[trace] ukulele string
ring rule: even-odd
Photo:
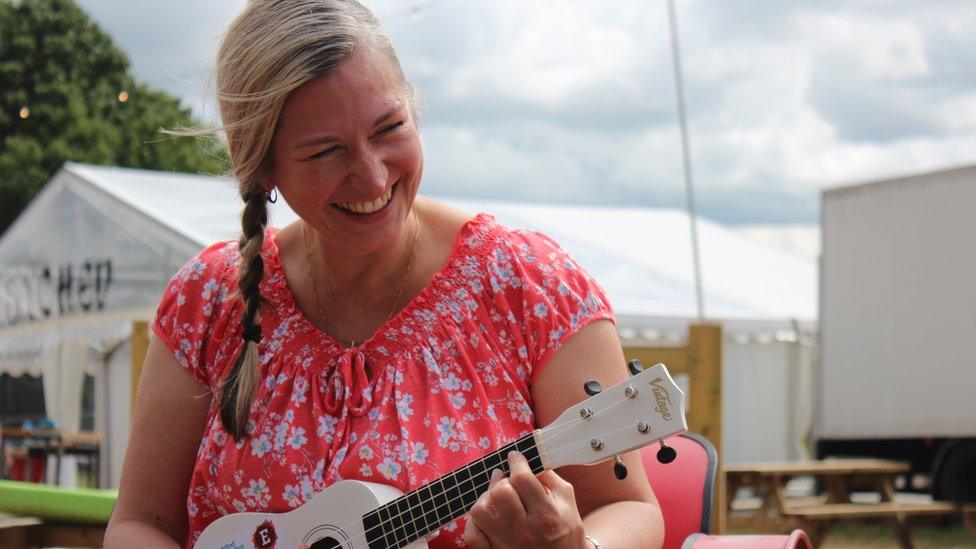
[[[580,417],[559,426],[542,429],[547,437],[552,438],[562,434],[589,418]],[[567,445],[549,450],[547,457],[552,456],[555,452],[569,448],[577,445],[588,444],[588,441],[579,441]],[[408,512],[412,513],[415,508],[424,504],[423,501],[408,508],[396,515],[391,517],[386,523],[388,523],[395,518],[399,518]],[[601,413],[607,412],[622,404],[632,399],[624,398],[616,401],[603,409]],[[471,492],[480,490],[485,485],[483,484],[463,493],[453,500],[448,500],[448,509],[450,510],[450,503],[458,499],[463,499],[463,497]],[[407,497],[407,493],[403,495],[383,505],[395,504],[398,501]],[[382,522],[366,531],[367,532],[383,524]],[[610,433],[603,433],[597,436],[612,434]],[[628,429],[632,427],[626,427],[623,429]],[[352,525],[346,525],[347,528]]]
[[[580,417],[561,425],[541,429],[545,437],[550,438],[554,438],[562,434],[581,423],[589,419],[589,418]],[[630,398],[619,399],[603,409],[600,413],[605,413],[630,400]],[[551,457],[555,452],[569,448],[579,444],[585,444],[588,442],[576,442],[560,447],[549,450],[547,454]],[[418,504],[410,507],[396,515],[397,519],[407,512],[411,512],[418,506],[422,506],[424,502]],[[407,497],[407,493],[389,502],[384,505],[394,504],[399,500]],[[462,497],[472,491],[472,490],[462,493]],[[473,490],[476,491],[482,487],[478,486]],[[602,435],[610,434],[618,431],[614,431],[610,433],[603,433]],[[628,426],[623,429],[629,429]]]
[[[580,417],[561,425],[540,429],[549,437],[553,437],[558,436],[575,427],[579,424],[590,419],[586,417]],[[632,399],[624,398],[613,403],[597,413],[604,414],[625,403]]]
[[[381,528],[385,525],[392,525],[395,518],[400,520],[401,524],[411,523],[416,529],[419,525],[416,518],[403,520],[408,512],[413,515],[412,511],[418,507],[422,507],[424,502],[421,502],[367,529],[362,534],[350,538],[350,542],[364,537],[377,528]],[[577,446],[588,445],[590,441],[577,441],[549,451],[545,453],[548,459],[559,458],[572,454]],[[449,499],[445,503],[451,513],[451,503],[463,502],[466,496],[474,492],[483,491],[490,483],[490,478],[487,482],[483,482],[468,490],[461,492],[459,496]],[[598,434],[598,436],[610,436],[620,432],[630,430],[635,426],[629,426]],[[424,527],[431,533],[444,525],[437,525],[431,528],[425,519]],[[350,523],[343,528],[347,529],[351,528],[356,523]],[[555,453],[571,449],[573,449],[556,456]],[[398,501],[394,500],[384,505]],[[383,528],[384,535],[387,529]],[[653,439],[648,444],[654,443]],[[426,512],[422,516],[427,517]],[[395,525],[392,530],[396,531]],[[544,454],[540,453],[540,457]]]

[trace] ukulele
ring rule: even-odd
[[[626,478],[627,472],[619,454],[659,442],[658,460],[664,463],[672,462],[677,454],[663,439],[686,431],[685,396],[662,363],[644,370],[638,361],[631,361],[628,366],[632,376],[605,391],[593,379],[583,385],[589,398],[567,409],[553,422],[471,463],[405,494],[392,486],[354,480],[338,480],[300,507],[285,513],[249,512],[228,515],[210,523],[194,546],[207,549],[296,548],[301,543],[313,549],[382,549],[407,547],[414,549],[427,547],[426,538],[443,526],[465,514],[488,488],[492,470],[498,468],[509,475],[507,454],[515,449],[524,455],[534,473],[569,465],[589,465],[615,458],[614,472],[617,478]]]

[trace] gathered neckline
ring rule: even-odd
[[[318,328],[297,306],[294,295],[288,285],[281,260],[277,237],[280,227],[269,227],[265,240],[270,248],[265,255],[266,279],[279,306],[283,307],[285,317],[296,318],[305,329],[336,348],[344,350],[361,350],[372,346],[373,342],[391,328],[401,324],[410,312],[430,300],[430,294],[435,292],[441,281],[450,276],[457,263],[456,258],[462,250],[465,239],[478,227],[494,220],[493,216],[483,212],[477,214],[462,225],[455,236],[449,256],[445,263],[436,271],[422,290],[392,316],[380,325],[369,338],[353,347],[346,347],[345,343],[334,336]]]

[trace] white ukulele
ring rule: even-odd
[[[301,543],[315,549],[379,549],[409,547],[413,549],[426,547],[426,537],[451,521],[464,515],[487,489],[492,469],[499,468],[508,475],[507,454],[514,449],[524,454],[535,473],[568,465],[592,464],[616,457],[615,475],[624,478],[627,472],[618,454],[661,441],[658,460],[671,462],[676,452],[664,443],[664,438],[687,431],[683,395],[662,363],[643,371],[638,361],[631,361],[628,367],[634,376],[602,392],[597,381],[587,382],[584,387],[590,398],[564,411],[553,423],[503,447],[488,455],[406,494],[387,485],[351,480],[335,482],[297,509],[282,514],[250,512],[228,515],[215,521],[205,529],[194,547],[207,549],[296,548]]]

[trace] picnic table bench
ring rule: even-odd
[[[803,528],[810,536],[815,546],[819,545],[832,522],[847,519],[886,519],[891,522],[900,545],[907,549],[915,548],[907,520],[912,517],[948,515],[959,511],[956,505],[944,502],[907,503],[896,500],[894,478],[910,471],[909,463],[876,459],[826,459],[817,461],[741,464],[724,467],[726,482],[726,506],[729,527],[743,526],[754,529],[772,528],[781,531],[797,527]],[[823,483],[826,492],[822,496],[797,498],[787,496],[785,488],[788,481],[799,476],[811,476]],[[738,490],[744,487],[751,488],[759,498],[759,503],[742,516],[742,510],[734,508],[733,501]],[[865,489],[876,493],[876,501],[852,500],[852,491]]]

